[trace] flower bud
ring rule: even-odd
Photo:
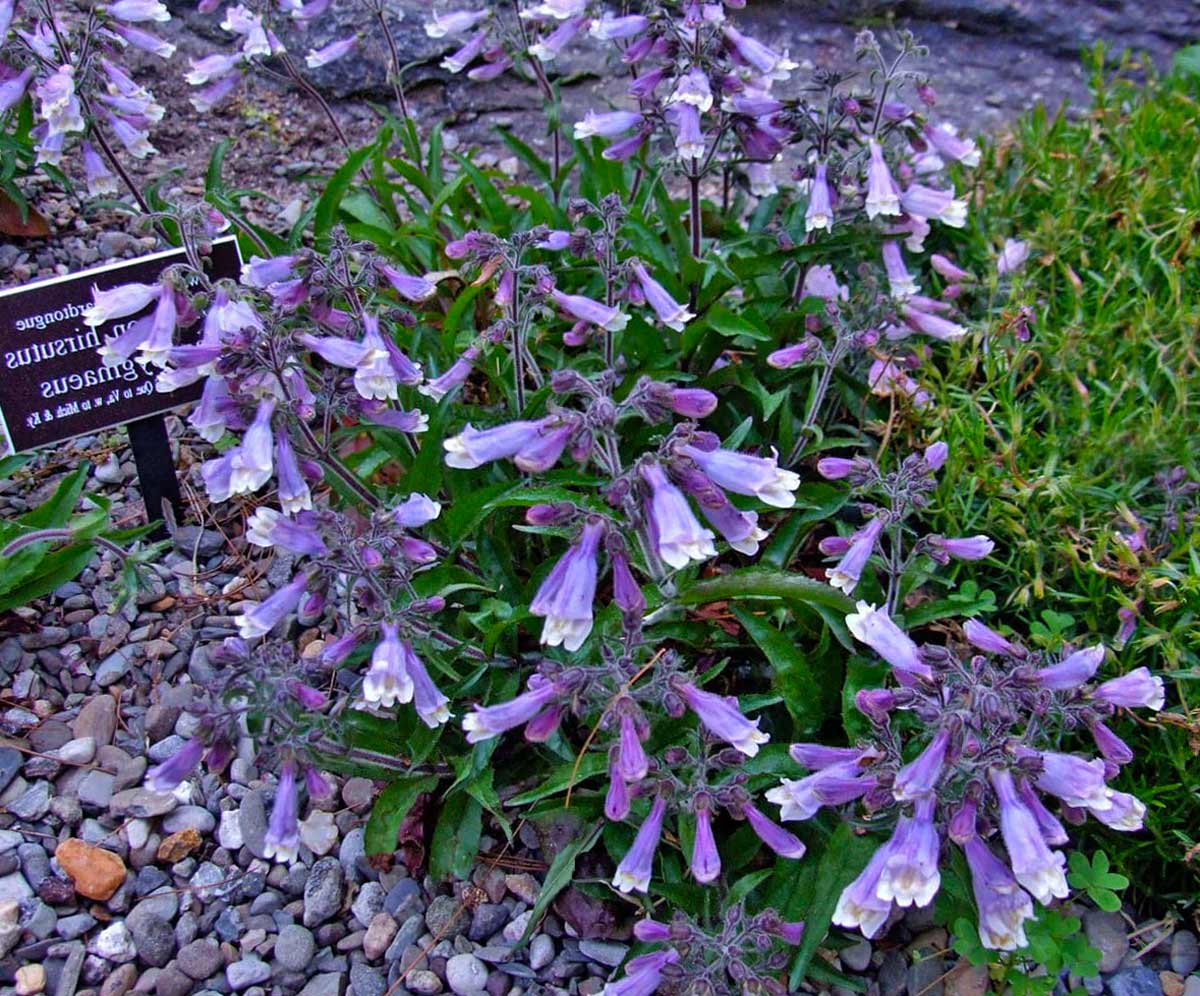
[[[373,547],[367,547],[362,550],[361,555],[362,564],[366,570],[373,571],[379,569],[384,563],[384,557],[378,550]]]

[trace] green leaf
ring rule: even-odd
[[[1196,44],[1179,49],[1175,52],[1173,58],[1173,70],[1177,75],[1195,77],[1200,78],[1200,44]]]
[[[375,150],[375,142],[349,154],[344,162],[329,179],[315,207],[313,226],[314,238],[319,245],[326,242],[334,224],[340,205],[361,168]]]
[[[576,838],[564,846],[553,859],[532,909],[526,930],[515,946],[519,948],[527,943],[539,926],[542,918],[554,899],[574,878],[575,864],[579,855],[588,851],[593,847],[599,837],[604,825],[604,821],[600,821],[587,830],[580,832]]]
[[[429,865],[431,876],[440,881],[451,877],[465,879],[470,875],[478,850],[482,829],[482,808],[477,800],[464,792],[449,797],[445,802],[434,832]]]
[[[584,756],[577,769],[574,762],[556,768],[540,780],[540,785],[505,801],[508,807],[522,806],[545,798],[568,788],[607,770],[607,759],[602,753],[589,753]]]
[[[824,696],[823,685],[814,675],[807,659],[790,637],[774,627],[769,621],[741,606],[735,606],[732,611],[742,626],[767,657],[774,671],[774,683],[801,732],[815,732],[823,722],[825,711],[822,706]]]
[[[439,779],[431,775],[412,779],[392,782],[380,794],[374,804],[365,829],[364,838],[366,854],[390,854],[394,852],[400,826],[419,796],[436,788]]]
[[[50,498],[35,509],[27,513],[17,521],[22,525],[33,529],[58,528],[65,526],[78,501],[91,466],[86,460],[73,473],[63,480]]]
[[[693,583],[679,592],[678,599],[684,605],[701,604],[717,601],[762,597],[769,597],[816,606],[822,606],[847,615],[855,609],[853,601],[829,585],[802,575],[751,567]]]

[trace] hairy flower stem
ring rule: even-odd
[[[809,436],[815,429],[821,409],[833,377],[834,370],[841,361],[843,349],[840,343],[835,347],[824,368],[810,402],[804,421],[797,432],[797,439],[786,461],[786,466],[792,466],[799,458],[809,440]]]
[[[317,102],[340,142],[347,151],[351,148],[349,140],[337,120],[331,108],[325,99],[320,93],[296,68],[290,57],[287,53],[283,53],[280,58],[289,77],[313,99]]]
[[[72,530],[63,528],[38,530],[16,538],[0,550],[0,557],[6,558],[11,557],[24,548],[39,542],[69,542],[80,539]],[[128,554],[122,547],[102,537],[94,536],[87,540],[112,552],[122,559],[127,559]]]
[[[398,51],[393,33],[387,21],[385,10],[382,4],[376,9],[376,16],[389,49],[391,61],[391,70],[390,74],[393,90],[401,115],[406,119],[410,119],[411,115],[408,108],[401,77],[402,68],[400,64]]]

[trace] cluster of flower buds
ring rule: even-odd
[[[606,985],[602,996],[649,996],[660,989],[671,992],[740,993],[785,996],[789,989],[778,980],[791,958],[787,947],[798,945],[803,937],[805,924],[801,921],[787,922],[772,908],[751,915],[742,902],[730,904],[716,929],[706,929],[679,911],[668,924],[646,918],[634,924],[634,938],[644,943],[662,946],[628,961],[624,978]]]
[[[156,152],[148,138],[151,127],[163,118],[164,110],[149,91],[135,82],[124,62],[125,50],[132,47],[169,59],[176,48],[153,34],[146,26],[171,19],[166,6],[159,0],[115,0],[76,11],[52,0],[35,0],[25,4],[18,19],[15,0],[0,0],[0,40],[6,61],[0,63],[0,116],[13,109],[30,92],[37,122],[32,131],[38,163],[59,169],[76,140],[90,196],[116,194],[113,143],[135,158],[144,158]]]
[[[787,79],[796,66],[788,57],[737,29],[727,18],[725,7],[743,6],[730,3],[647,4],[646,12],[621,16],[608,15],[591,23],[591,35],[616,44],[621,62],[635,75],[627,90],[637,110],[590,111],[573,128],[576,139],[594,136],[615,140],[602,154],[611,161],[629,159],[656,136],[667,138],[684,172],[695,178],[705,174],[712,164],[737,156],[751,164],[751,181],[761,194],[769,184],[769,165],[794,135],[783,102],[770,94],[774,81]]]
[[[909,522],[914,514],[927,507],[937,485],[936,474],[948,457],[947,443],[937,442],[905,458],[895,470],[885,473],[868,457],[821,457],[816,470],[828,480],[848,480],[855,495],[869,499],[858,504],[864,523],[848,536],[832,535],[821,540],[819,547],[824,555],[839,558],[836,564],[825,571],[830,584],[849,595],[854,592],[875,557],[887,579],[888,605],[894,610],[900,579],[917,558],[925,556],[944,567],[952,559],[970,561],[983,559],[993,551],[995,542],[983,535],[955,538],[931,534],[916,535]]]
[[[926,907],[938,892],[944,837],[961,847],[970,869],[983,945],[1013,951],[1026,945],[1024,922],[1033,916],[1033,898],[1043,905],[1069,894],[1060,847],[1069,841],[1063,822],[1080,823],[1089,815],[1116,831],[1140,830],[1145,807],[1139,800],[1108,785],[1134,754],[1107,724],[1117,708],[1163,708],[1163,682],[1143,668],[1098,684],[1092,680],[1106,653],[1102,645],[1051,654],[1027,649],[976,621],[964,624],[968,654],[932,645],[919,646],[882,610],[861,601],[846,622],[851,633],[889,664],[896,686],[858,691],[854,704],[870,723],[871,738],[853,747],[794,744],[790,755],[812,774],[783,782],[766,797],[780,805],[783,820],[809,820],[821,807],[861,803],[864,818],[876,825],[895,825],[891,835],[839,899],[833,922],[875,936],[896,907]],[[1099,757],[1084,757],[1059,750],[1064,733],[1087,730],[1093,738]],[[994,852],[995,841],[1003,842],[1007,863]],[[1047,797],[1059,802],[1059,817],[1046,806]]]
[[[744,758],[754,757],[770,737],[741,712],[736,699],[702,689],[672,651],[653,655],[642,645],[620,655],[602,646],[597,663],[579,662],[566,666],[545,659],[528,681],[527,690],[505,703],[475,707],[461,721],[469,743],[479,743],[521,726],[528,741],[548,741],[568,714],[596,728],[590,741],[608,756],[608,785],[604,794],[604,814],[615,823],[631,818],[635,798],[649,805],[633,842],[616,869],[613,885],[622,892],[647,891],[666,819],[671,811],[692,825],[694,843],[688,861],[695,881],[706,885],[718,879],[722,866],[712,822],[723,809],[734,821],[746,820],[766,847],[782,857],[801,858],[805,849],[802,842],[760,812],[745,787],[747,777],[738,770]],[[682,716],[689,711],[698,723],[695,748],[669,747],[655,757],[647,749],[653,719]]]
[[[312,802],[323,802],[333,797],[334,785],[321,770],[319,758],[336,750],[329,718],[331,701],[327,694],[296,676],[303,673],[304,660],[297,660],[291,641],[270,641],[253,648],[243,639],[231,636],[208,654],[213,677],[193,697],[186,710],[194,733],[172,757],[148,771],[145,783],[150,790],[191,800],[190,779],[198,775],[202,763],[211,776],[220,774],[233,758],[251,747],[246,735],[248,717],[272,727],[270,743],[254,760],[272,763],[280,772],[264,842],[264,856],[282,863],[296,861],[300,848],[299,794],[302,787]],[[309,816],[316,824],[326,814]]]
[[[582,397],[584,409],[557,407],[540,419],[512,421],[482,431],[468,424],[461,432],[444,440],[447,466],[471,470],[497,460],[511,460],[517,468],[530,474],[548,471],[567,453],[582,467],[592,461],[610,478],[603,492],[612,516],[567,502],[532,506],[526,516],[531,525],[560,527],[579,522],[578,537],[540,586],[530,611],[545,618],[542,643],[576,651],[591,632],[600,551],[607,550],[613,573],[613,597],[627,621],[638,620],[646,603],[630,572],[629,537],[641,551],[648,571],[655,578],[716,555],[713,531],[702,526],[684,494],[690,494],[709,523],[738,551],[753,555],[766,534],[759,526],[757,513],[737,508],[727,495],[748,496],[775,508],[791,508],[800,477],[778,466],[776,459],[723,449],[718,438],[689,422],[674,427],[655,455],[643,455],[629,469],[622,469],[618,430],[622,421],[633,416],[654,425],[676,414],[699,418],[714,411],[718,400],[710,392],[643,379],[619,403],[612,398],[607,374],[591,380],[568,369],[555,373],[550,385],[560,394]]]

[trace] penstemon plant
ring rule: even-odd
[[[857,879],[845,874],[833,922],[875,936],[898,908],[931,904],[952,841],[970,869],[985,947],[1019,948],[1033,905],[1065,897],[1065,826],[1089,814],[1117,831],[1139,828],[1145,807],[1111,785],[1131,753],[1109,725],[1120,707],[1163,707],[1162,683],[1144,670],[1096,683],[1104,648],[1032,651],[971,619],[943,645],[917,644],[900,626],[930,567],[987,558],[993,541],[920,532],[950,450],[926,417],[936,398],[915,376],[935,355],[922,341],[960,341],[971,334],[959,307],[972,281],[941,240],[967,218],[951,177],[979,160],[975,145],[929,117],[937,95],[909,65],[923,51],[906,35],[888,50],[868,31],[857,38],[860,76],[819,73],[797,99],[772,93],[798,66],[736,27],[733,3],[653,2],[617,12],[580,0],[432,10],[423,30],[458,45],[443,66],[479,81],[527,71],[546,101],[555,162],[534,164],[552,196],[520,183],[501,190],[465,158],[410,163],[390,155],[390,130],[331,179],[310,241],[267,238],[238,216],[229,199],[178,209],[170,218],[188,253],[156,283],[96,291],[87,324],[124,323],[101,350],[105,362],[154,366],[161,390],[204,382],[187,426],[214,449],[196,474],[211,502],[247,502],[244,544],[286,562],[275,591],[258,584],[236,614],[238,634],[212,653],[215,678],[194,700],[196,737],[147,776],[152,789],[178,792],[201,764],[220,772],[243,729],[259,738],[260,761],[279,772],[266,846],[278,862],[300,857],[301,798],[325,799],[334,773],[361,769],[425,793],[451,777],[443,819],[478,826],[485,807],[506,832],[514,805],[588,822],[612,856],[611,896],[637,910],[639,951],[607,993],[785,991],[781,971],[828,926],[787,905],[792,862],[824,844],[809,826],[795,834],[763,811],[775,802],[782,821],[810,821],[822,807],[856,807],[858,828],[891,832]],[[328,2],[227,6],[238,50],[192,64],[201,108],[232,92],[246,71],[285,72],[309,92],[271,25],[321,18]],[[629,107],[588,112],[574,127],[575,157],[563,161],[556,92],[545,67],[587,37],[608,44],[631,75]],[[841,682],[839,639],[867,644],[891,667],[891,682],[850,695],[870,733],[845,747],[781,741],[819,735],[824,689]],[[211,280],[204,269],[209,242],[232,221],[251,255],[238,280]],[[885,419],[887,440],[904,413],[915,450],[888,469],[882,457],[829,455],[868,441],[867,429]],[[845,496],[819,479],[848,482],[859,516],[851,535],[828,535]],[[350,54],[364,39],[346,38],[308,56],[310,67]],[[778,190],[771,171],[785,151],[795,158],[794,191]],[[780,410],[803,366],[813,375],[806,404]],[[1021,267],[1028,249],[1015,239],[999,257],[1000,278]],[[703,198],[719,190],[726,220],[705,230]],[[1102,757],[1072,755],[1065,739],[1087,731]],[[745,381],[764,405],[761,421],[742,412]],[[848,600],[860,587],[883,594],[882,608]],[[525,787],[495,785],[510,758]],[[756,206],[731,199],[741,169]],[[383,4],[362,4],[390,36]],[[659,899],[684,907],[654,920]],[[766,902],[765,875],[784,883]],[[391,68],[402,115],[401,66]],[[861,422],[836,435],[839,417]]]

